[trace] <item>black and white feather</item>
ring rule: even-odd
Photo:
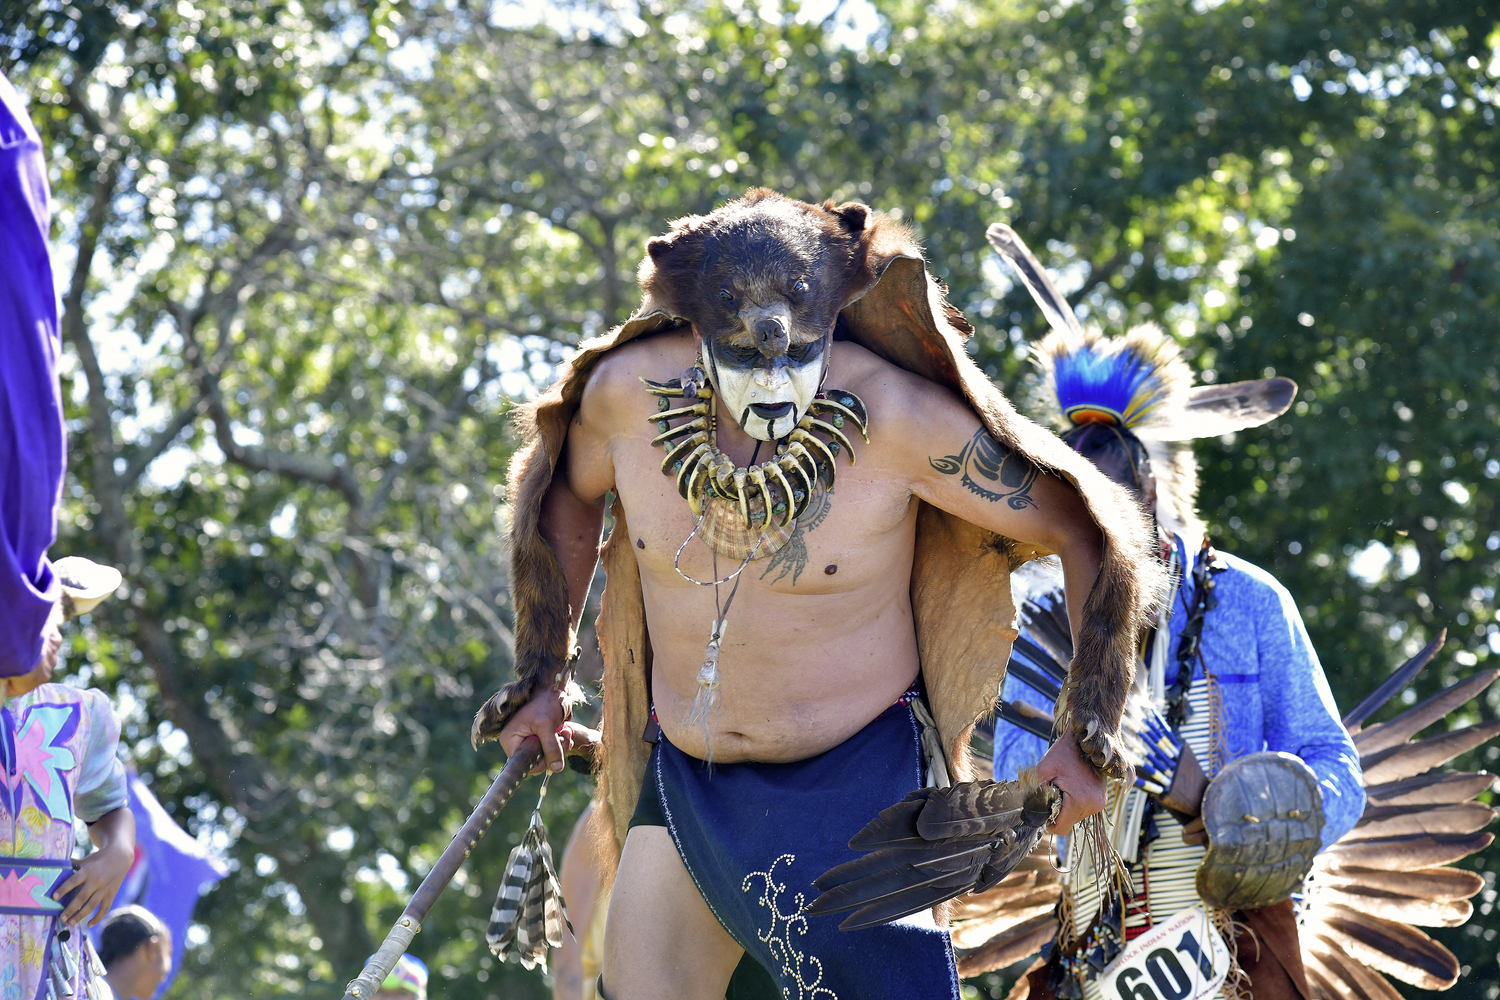
[[[513,956],[528,970],[540,965],[545,971],[548,947],[560,947],[564,928],[572,931],[539,808],[534,813],[522,841],[511,852],[486,933],[486,939],[492,953],[503,960]]]

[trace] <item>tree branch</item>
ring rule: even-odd
[[[124,472],[117,477],[116,485],[121,491],[130,490],[149,466],[180,434],[204,409],[204,403],[201,397],[177,413],[168,424],[152,438],[150,442],[137,451]]]
[[[228,461],[254,471],[264,471],[294,479],[328,486],[342,493],[353,512],[361,508],[363,500],[356,477],[350,468],[322,458],[267,448],[241,445],[234,440],[231,418],[224,403],[217,371],[205,363],[192,323],[185,323],[182,327],[187,359],[197,378],[204,408],[215,427],[215,439]],[[227,318],[220,316],[221,339],[229,336]]]

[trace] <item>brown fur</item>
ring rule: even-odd
[[[705,216],[689,216],[675,221],[669,234],[650,240],[637,277],[644,292],[664,310],[693,324],[706,340],[762,348],[767,354],[782,353],[789,344],[807,343],[824,337],[852,293],[861,293],[874,281],[866,256],[867,243],[861,239],[871,213],[861,202],[835,206],[831,199],[820,208],[759,188]],[[790,316],[786,337],[774,345],[757,344],[753,321],[774,306],[785,306]]]
[[[711,215],[680,220],[668,237],[674,254],[713,235],[714,220],[783,213],[787,232],[829,232],[849,270],[835,281],[849,338],[894,364],[962,394],[996,440],[1077,487],[1105,538],[1101,575],[1085,604],[1065,721],[1094,765],[1113,775],[1125,770],[1117,727],[1133,672],[1136,640],[1164,585],[1149,546],[1149,527],[1123,492],[1044,429],[1020,416],[968,356],[962,343],[971,330],[926,272],[919,248],[905,228],[859,205],[816,207],[754,190],[745,198]],[[662,252],[642,263],[644,302],[634,318],[605,336],[582,345],[561,379],[521,414],[527,444],[512,464],[512,585],[516,610],[518,679],[495,697],[476,720],[476,736],[493,737],[521,700],[554,673],[569,645],[566,587],[559,566],[537,531],[541,503],[588,376],[605,353],[635,338],[681,325],[706,286],[692,276],[704,274],[703,262]],[[930,702],[956,781],[973,777],[967,739],[973,723],[992,708],[1017,629],[1008,572],[1043,551],[994,534],[937,509],[924,505],[919,513],[911,592],[921,662]],[[604,755],[598,798],[620,846],[635,806],[650,748],[639,739],[648,715],[651,652],[633,547],[622,540],[625,512],[616,504],[616,531],[602,553],[608,582],[597,629],[604,661]],[[861,224],[852,250],[838,234],[856,216]]]

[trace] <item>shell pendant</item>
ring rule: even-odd
[[[762,511],[758,524],[747,528],[742,516],[739,502],[713,495],[705,498],[701,537],[719,554],[735,561],[745,561],[754,551],[754,560],[771,557],[784,546],[793,533],[795,522],[784,524],[774,518],[767,524]],[[756,513],[752,502],[752,522],[756,522]]]

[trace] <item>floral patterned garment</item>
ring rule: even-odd
[[[116,754],[120,730],[107,696],[95,689],[83,690],[61,684],[45,684],[22,696],[9,699],[0,710],[0,1000],[35,1000],[46,996],[47,965],[62,903],[50,899],[52,890],[69,876],[75,843],[74,817],[90,823],[127,804],[126,773]],[[68,948],[76,996],[89,996],[83,985],[91,964],[80,952],[85,935],[79,932],[59,946]]]

